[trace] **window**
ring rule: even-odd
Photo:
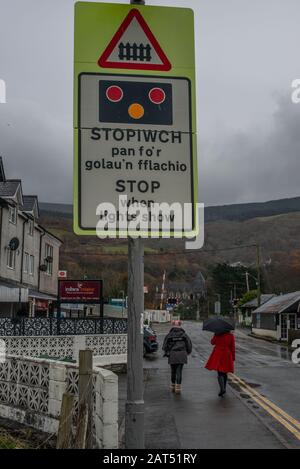
[[[29,220],[28,223],[28,234],[31,236],[33,236],[34,232],[34,224],[33,220]]]
[[[34,256],[30,255],[29,258],[29,273],[30,275],[34,275]]]
[[[30,255],[29,254],[25,252],[24,255],[24,273],[28,273],[30,275],[34,275],[34,256]]]
[[[256,318],[256,328],[261,328],[261,314],[259,313],[257,313]]]
[[[25,252],[24,255],[24,273],[28,273],[29,271],[29,254]]]
[[[8,249],[7,254],[7,267],[14,270],[15,268],[16,255],[16,251],[14,251],[10,249]]]
[[[9,222],[15,224],[17,223],[17,208],[12,206],[9,206]]]
[[[46,244],[45,247],[45,260],[47,267],[46,273],[49,275],[52,275],[53,271],[53,246]]]

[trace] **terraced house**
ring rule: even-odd
[[[39,208],[37,196],[23,194],[21,180],[7,179],[5,173],[2,159],[0,156],[0,316],[12,317],[25,316],[48,315],[52,308],[57,295],[57,274],[59,267],[59,251],[62,242],[39,224]]]

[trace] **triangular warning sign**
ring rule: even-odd
[[[148,70],[169,71],[171,68],[171,64],[141,14],[138,9],[132,9],[126,17],[98,61],[99,66],[105,68],[117,68],[130,69]]]

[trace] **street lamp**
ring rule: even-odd
[[[258,286],[258,279],[254,276],[248,272],[245,272],[246,279],[247,291],[248,293],[250,290],[249,286],[249,282],[248,278],[249,276],[255,280],[257,288]]]

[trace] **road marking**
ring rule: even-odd
[[[248,385],[245,381],[235,375],[233,375],[237,380],[253,394],[257,396],[258,398],[262,400],[268,405],[280,414],[287,420],[291,422],[294,426],[300,430],[300,422],[295,419],[288,414],[286,412],[264,396],[263,396],[254,389]]]
[[[252,399],[267,412],[274,418],[278,421],[296,437],[300,442],[300,422],[288,414],[282,409],[265,397],[252,388],[240,378],[234,374],[231,374],[232,380],[235,384],[238,384],[243,391],[249,394]]]

